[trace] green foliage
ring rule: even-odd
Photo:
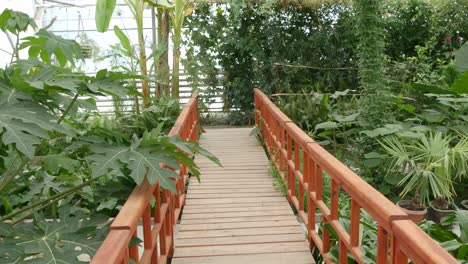
[[[238,117],[234,111],[239,111],[242,116],[252,115],[253,101],[253,88],[256,86],[269,93],[312,91],[317,85],[320,89],[314,92],[331,92],[353,87],[356,82],[356,72],[353,68],[356,60],[354,52],[355,38],[353,34],[353,16],[349,5],[327,4],[302,8],[298,6],[283,8],[275,2],[270,5],[254,3],[247,1],[234,1],[228,4],[218,4],[214,5],[197,3],[196,9],[187,20],[187,35],[191,36],[184,45],[187,51],[187,59],[184,63],[196,85],[211,87],[209,94],[217,94],[216,86],[221,83],[224,87],[223,101],[226,110],[233,110],[232,118]],[[312,69],[284,66],[285,64],[313,66]],[[220,67],[224,78],[220,81],[216,79]],[[199,80],[198,75],[208,75],[207,81]],[[337,70],[333,68],[346,68],[346,70]],[[243,123],[251,121],[247,119]]]
[[[468,211],[464,210],[456,210],[455,213],[449,215],[443,218],[441,225],[439,225],[430,221],[421,224],[421,228],[426,232],[444,248],[462,263],[468,263]],[[457,229],[459,230],[459,232],[455,231]],[[457,226],[458,228],[454,228]]]
[[[29,57],[35,58],[39,58],[46,63],[50,63],[53,55],[57,61],[59,66],[63,67],[69,62],[74,65],[75,60],[83,59],[82,52],[80,46],[76,41],[72,40],[65,39],[41,28],[34,36],[24,38],[24,41],[20,44],[20,49],[28,49]]]
[[[392,119],[391,115],[387,114],[386,118],[383,120],[381,113],[386,113],[389,108],[388,99],[389,95],[385,75],[385,40],[383,20],[381,16],[382,8],[382,2],[378,0],[357,0],[354,5],[357,17],[356,28],[356,33],[359,39],[357,49],[359,60],[359,72],[360,88],[368,94],[361,99],[362,103],[362,116],[365,122],[372,128],[383,124],[384,120],[388,121]]]
[[[36,29],[37,25],[33,19],[26,14],[22,12],[14,11],[10,9],[5,9],[0,15],[0,30],[4,31],[4,32],[8,31],[13,34],[17,35],[21,32],[25,32],[29,27]]]
[[[451,201],[455,195],[453,180],[459,180],[465,177],[468,170],[468,140],[464,134],[454,146],[451,142],[457,138],[451,136],[442,134],[441,132],[417,133],[415,138],[399,137],[393,136],[383,139],[380,143],[382,147],[391,159],[391,164],[387,171],[395,170],[403,175],[397,186],[402,186],[403,190],[401,194],[402,197],[412,192],[421,196],[421,204],[426,204],[433,198]]]
[[[120,42],[126,53],[124,54],[127,55],[129,57],[133,55],[133,49],[128,38],[124,32],[116,25],[114,27],[114,31],[115,35],[119,38]]]
[[[47,109],[40,105],[32,102],[16,102],[14,103],[7,103],[0,105],[0,128],[3,132],[1,137],[3,144],[14,144],[17,150],[26,156],[27,158],[32,159],[35,152],[35,146],[39,144],[44,139],[49,139],[48,131],[66,132],[59,124],[50,122],[56,118],[48,113]]]
[[[112,17],[116,4],[116,0],[97,0],[96,5],[95,21],[98,32],[106,32],[109,26],[110,21]]]
[[[120,173],[122,166],[126,166],[129,171],[129,175],[137,184],[141,184],[145,178],[153,185],[158,180],[163,188],[176,192],[175,182],[170,179],[179,177],[173,170],[178,170],[180,167],[177,161],[159,147],[159,152],[154,151],[154,147],[140,147],[141,144],[149,144],[146,142],[142,142],[142,140],[150,141],[155,140],[151,135],[149,139],[147,133],[142,139],[133,138],[130,147],[107,144],[93,144],[90,149],[94,154],[88,157],[89,160],[92,164],[93,177],[97,177],[103,175],[107,175],[116,173]],[[161,163],[170,167],[164,168],[160,166]],[[164,146],[167,151],[168,146]],[[192,162],[190,165],[195,166]],[[159,136],[158,132],[155,136]]]
[[[198,177],[200,173],[192,158],[194,154],[204,155],[219,164],[218,160],[195,143],[164,136],[173,125],[180,112],[180,106],[177,101],[163,99],[143,111],[141,115],[134,114],[109,118],[100,117],[96,110],[95,97],[104,95],[118,97],[134,96],[137,101],[142,95],[135,90],[135,79],[148,80],[146,76],[137,75],[135,70],[124,73],[102,69],[94,76],[88,76],[74,69],[75,61],[82,58],[80,46],[74,40],[67,40],[41,29],[35,36],[23,38],[20,47],[29,48],[30,59],[18,60],[0,71],[0,197],[0,263],[46,263],[76,263],[79,255],[92,257],[105,235],[105,228],[97,227],[93,216],[97,213],[104,213],[106,219],[116,214],[134,187],[145,179],[152,183],[159,179],[163,188],[176,191],[172,179],[178,177],[176,171],[185,165],[191,173]],[[128,39],[117,30],[128,52]],[[26,218],[32,218],[34,223],[24,223]],[[44,221],[45,217],[53,221]],[[60,221],[53,220],[60,217]]]
[[[455,52],[455,65],[456,69],[460,72],[464,72],[468,71],[468,42]]]
[[[107,217],[103,217],[99,215],[95,215],[88,217],[83,214],[78,212],[72,213],[69,208],[64,207],[60,212],[60,219],[49,221],[38,215],[35,219],[33,223],[25,223],[15,226],[4,223],[0,223],[0,241],[3,245],[0,249],[0,261],[3,263],[77,263],[90,257],[95,253],[105,237],[106,229],[97,226],[107,222]]]

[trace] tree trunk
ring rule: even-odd
[[[179,43],[175,43],[174,47],[173,62],[172,84],[172,97],[175,98],[179,98],[179,74],[180,54],[180,45]]]
[[[161,83],[158,83],[158,90],[162,95],[167,96],[170,94],[169,87],[169,76],[168,57],[168,53],[169,45],[168,47],[169,31],[169,12],[164,9],[158,9],[158,43],[165,43],[166,47],[165,51],[161,55],[158,62],[157,69],[158,79]]]
[[[148,75],[147,74],[147,60],[145,48],[145,43],[143,34],[143,30],[140,30],[140,32],[138,32],[139,48],[140,66],[141,74],[144,76]],[[144,108],[145,108],[149,107],[150,103],[150,91],[149,87],[148,82],[147,80],[141,80],[142,86],[143,102]]]

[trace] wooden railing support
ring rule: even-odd
[[[255,123],[261,130],[260,134],[279,173],[286,183],[288,191],[288,200],[295,208],[307,228],[310,247],[318,249],[326,263],[335,263],[327,255],[331,246],[331,236],[327,229],[323,228],[321,238],[316,230],[315,213],[317,208],[322,215],[322,223],[328,223],[338,236],[339,256],[339,263],[347,263],[349,255],[359,263],[364,263],[363,253],[359,244],[361,210],[366,211],[375,221],[377,225],[377,263],[407,264],[410,259],[413,263],[438,264],[457,264],[457,260],[421,230],[417,225],[410,221],[405,213],[384,196],[318,144],[299,128],[259,89],[255,89]],[[343,191],[350,196],[350,228],[349,233],[339,221],[339,194]],[[325,203],[323,197],[323,177],[329,177],[331,182],[330,199],[330,207]],[[305,194],[308,202],[307,206],[304,205]],[[302,167],[300,160],[302,157]]]
[[[174,249],[174,231],[176,223],[185,202],[185,184],[188,174],[188,170],[186,166],[181,163],[181,168],[178,172],[180,178],[176,180],[176,194],[166,190],[162,190],[158,181],[152,185],[145,181],[134,189],[110,227],[109,233],[101,246],[91,261],[92,264],[129,263],[129,258],[138,263],[150,263],[165,264],[169,258],[173,255]],[[178,136],[185,140],[198,141],[198,93],[195,91],[190,100],[184,107],[182,111],[168,135],[169,137]],[[138,225],[142,220],[143,236],[143,251],[140,257],[138,244],[129,248],[129,243],[133,236],[138,236]],[[153,221],[151,221],[151,210],[150,201],[153,197],[156,202],[153,213]]]

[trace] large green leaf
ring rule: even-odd
[[[39,57],[46,63],[50,63],[54,55],[59,65],[63,68],[69,61],[73,66],[76,59],[83,59],[80,45],[74,40],[65,39],[46,30],[42,29],[37,32],[35,36],[27,37],[23,39],[26,40],[21,43],[20,49],[28,48],[28,52],[29,56],[35,58]]]
[[[456,69],[460,72],[466,72],[468,69],[468,42],[466,42],[460,49],[455,52],[455,65]]]
[[[329,121],[330,122],[326,122],[320,123],[315,126],[315,130],[324,129],[332,129],[337,128],[339,127],[338,123]]]
[[[98,32],[106,32],[108,29],[111,18],[116,5],[116,0],[97,0],[96,5],[96,10],[95,17],[96,27]]]
[[[78,160],[75,160],[68,157],[62,154],[57,154],[53,155],[49,155],[45,157],[42,164],[46,170],[54,174],[57,174],[60,170],[62,168],[72,173],[75,172],[77,167],[79,167],[80,163]]]
[[[4,31],[4,32],[8,31],[14,34],[19,34],[17,33],[26,31],[29,26],[34,28],[38,28],[34,20],[26,14],[22,12],[14,11],[10,9],[5,9],[0,15],[0,30]]]
[[[468,243],[468,211],[466,210],[457,210],[455,214],[459,225],[461,234],[460,233],[460,238],[463,243]]]
[[[459,94],[468,94],[468,71],[466,71],[457,79],[456,79],[450,89]]]
[[[70,215],[69,210],[65,209],[60,211],[60,221],[47,221],[41,217],[36,216],[37,219],[32,223],[22,223],[16,226],[12,226],[1,222],[0,229],[0,240],[2,240],[2,247],[0,247],[0,263],[49,263],[53,264],[64,263],[81,263],[79,257],[86,256],[90,258],[96,253],[97,249],[105,238],[105,229],[98,229],[97,224],[103,223],[107,220],[101,216],[86,216],[79,214],[74,216]]]
[[[40,144],[40,139],[44,139],[48,138],[48,131],[66,132],[63,128],[55,122],[56,117],[48,113],[47,109],[41,105],[30,102],[20,102],[18,103],[6,104],[0,105],[0,128],[2,131],[2,142],[5,144],[14,144],[18,151],[19,151],[29,158],[34,157],[35,145]]]
[[[106,174],[120,171],[122,165],[126,165],[130,171],[130,175],[137,184],[141,184],[146,176],[148,181],[152,184],[159,180],[162,187],[170,190],[176,193],[174,181],[170,178],[177,178],[178,176],[173,170],[159,166],[164,164],[174,169],[180,169],[180,166],[174,158],[162,152],[156,153],[151,153],[151,148],[139,148],[139,143],[134,138],[134,142],[131,147],[123,146],[116,146],[108,144],[99,144],[91,146],[91,150],[96,153],[87,158],[93,163],[92,168],[94,178]]]
[[[127,56],[132,56],[133,52],[133,50],[130,42],[126,34],[116,25],[114,27],[114,32],[115,34],[119,39],[122,46],[125,50]]]
[[[408,86],[415,90],[425,93],[436,94],[455,94],[455,92],[445,88],[433,85],[424,84],[418,83],[414,83]]]
[[[368,130],[361,131],[361,132],[371,138],[383,136],[396,133],[402,130],[403,129],[402,125],[398,124],[386,124],[384,127],[378,128],[375,129],[370,131]]]

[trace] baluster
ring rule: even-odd
[[[330,206],[331,216],[331,220],[338,220],[339,214],[339,188],[340,188],[337,182],[332,179],[331,186],[331,197],[330,202],[331,200]]]
[[[386,264],[388,261],[388,234],[386,230],[380,225],[379,224],[378,229],[377,256],[376,263],[379,264]]]
[[[137,263],[139,263],[139,245],[138,244],[131,246],[129,249],[129,255],[130,259],[131,259]],[[133,234],[134,237],[138,237],[137,226]]]
[[[316,208],[315,203],[312,198],[312,193],[315,192],[315,163],[311,158],[307,157],[308,163],[308,169],[309,168],[306,173],[310,176],[307,177],[309,178],[308,183],[308,225],[309,245],[311,250],[315,247],[315,243],[312,237],[312,233],[315,232],[316,227],[315,214]]]

